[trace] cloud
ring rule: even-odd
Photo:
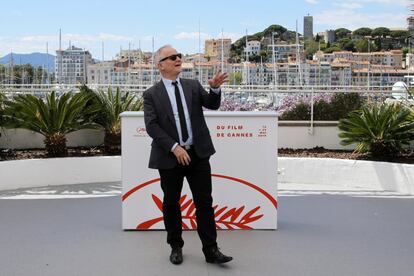
[[[131,37],[129,37],[111,34],[103,33],[102,33],[98,35],[92,35],[70,34],[66,34],[62,35],[62,40],[81,41],[86,42],[90,42],[113,41],[131,41],[134,39]],[[33,36],[25,36],[18,38],[23,42],[45,42],[49,41],[58,40],[59,39],[58,35],[35,35]]]
[[[62,34],[62,48],[66,48],[69,44],[69,40],[72,45],[88,50],[96,55],[101,56],[102,42],[105,42],[105,46],[112,44],[112,47],[106,47],[105,53],[109,56],[113,56],[119,47],[114,47],[114,45],[120,45],[131,42],[134,42],[135,37],[126,36],[106,33],[101,33],[96,35],[78,34]],[[59,35],[27,35],[29,36],[7,37],[4,36],[0,37],[0,57],[11,52],[11,51],[19,53],[46,52],[46,43],[48,43],[48,49],[49,53],[54,54],[59,47]]]
[[[91,41],[102,40],[107,41],[131,41],[135,38],[128,36],[124,36],[112,34],[104,33],[102,33],[98,35],[95,40],[92,38],[94,38],[92,35],[91,39],[92,37]]]
[[[317,0],[306,0],[304,1],[310,4],[318,4]]]
[[[233,42],[244,36],[246,34],[235,33],[223,32],[223,37],[226,38],[230,38],[232,41]],[[222,33],[221,32],[217,34],[215,38],[218,39],[220,39],[222,37]]]
[[[376,13],[370,14],[359,12],[353,9],[336,9],[334,10],[327,10],[315,15],[315,23],[321,25],[325,25],[333,27],[344,27],[349,29],[354,30],[361,27],[369,27],[373,28],[383,26],[390,28],[401,28],[406,26],[406,14],[402,13],[398,14],[392,13]]]
[[[361,27],[368,27],[372,28],[384,26],[390,28],[405,28],[407,25],[406,21],[408,9],[411,2],[410,0],[344,0],[340,1],[336,0],[331,3],[331,9],[327,9],[315,14],[314,19],[315,25],[324,25],[329,28],[345,27],[351,30],[354,30]],[[375,5],[381,5],[382,12],[367,12],[367,8]],[[397,13],[394,11],[389,11],[391,7],[395,8],[395,6],[401,6],[401,12]]]
[[[353,0],[345,0],[341,1],[337,1],[332,4],[339,6],[348,7],[346,6],[353,8],[353,7],[358,8],[362,8],[364,5],[369,4],[374,4],[393,5],[397,5],[407,7],[410,5],[411,1],[409,0],[361,0],[357,1]]]
[[[362,3],[352,2],[344,2],[340,3],[333,3],[333,5],[341,9],[353,10],[358,9],[364,7],[360,4]]]
[[[223,32],[223,36],[221,32],[220,32],[215,35],[211,35],[206,33],[200,32],[200,36],[201,40],[212,39],[219,39],[222,37],[226,38],[230,38],[233,42],[240,38],[240,37],[244,36],[244,34],[225,32]],[[173,36],[174,39],[179,40],[198,40],[199,38],[199,33],[197,32],[181,32]]]
[[[202,39],[208,39],[212,37],[208,34],[201,32],[181,32],[173,36],[174,39],[181,40],[196,40],[200,37]]]
[[[399,5],[403,6],[407,6],[412,2],[409,0],[361,0],[358,2],[369,3],[387,4]]]
[[[138,39],[142,41],[140,42],[152,42],[153,38],[154,38],[155,41],[155,37],[152,35],[148,35],[146,36],[141,37]]]
[[[42,42],[43,43],[37,42],[30,42],[22,41],[21,38],[1,37],[0,40],[0,57],[11,52],[11,51],[21,53],[42,52],[46,52],[46,41]],[[53,48],[51,48],[51,44],[49,44],[49,53],[52,53],[51,49],[57,49],[57,46],[53,46]]]

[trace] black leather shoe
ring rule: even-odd
[[[206,262],[211,263],[221,264],[226,263],[234,259],[230,256],[227,256],[221,253],[218,247],[214,247],[210,249],[205,251],[204,251]]]
[[[177,265],[182,263],[183,261],[182,248],[172,248],[171,254],[170,255],[170,259],[171,263],[175,264]]]

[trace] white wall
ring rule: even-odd
[[[352,145],[345,147],[340,145],[340,141],[338,134],[337,122],[333,121],[318,121],[314,122],[313,132],[309,121],[279,121],[278,136],[278,148],[309,149],[316,147],[323,147],[326,149],[343,149],[352,150],[356,147]],[[24,149],[33,148],[43,148],[43,138],[41,135],[22,129],[16,130],[5,130],[5,134],[0,137],[0,148]],[[98,130],[81,130],[68,135],[68,146],[97,146],[103,144],[104,131]]]
[[[341,191],[353,190],[362,191],[389,191],[407,195],[414,195],[414,165],[371,161],[333,159],[327,158],[298,158],[278,157],[278,182],[282,188],[292,189],[292,187],[301,187],[301,190],[312,190],[325,189]],[[121,156],[107,156],[103,157],[58,158],[6,161],[0,162],[0,191],[13,189],[46,186],[111,182],[121,182]]]
[[[337,122],[333,121],[320,121],[314,122],[312,129],[311,123],[307,121],[279,121],[278,136],[278,148],[307,149],[318,147],[323,147],[326,149],[346,149],[351,150],[355,148],[354,146],[349,146],[345,147],[340,144],[340,140],[338,134]]]
[[[10,129],[1,131],[0,144],[0,148],[22,149],[39,148],[45,148],[43,143],[44,137],[37,133],[28,130],[22,129]],[[89,130],[85,129],[74,132],[67,135],[67,146],[71,147],[78,146],[95,146],[103,144],[104,134],[102,130]]]
[[[304,148],[313,148],[317,146],[329,149],[345,149],[339,143],[339,139],[337,135],[337,122],[315,122],[312,135],[310,132],[310,122],[296,121],[279,121],[278,148],[291,148],[295,149]],[[21,129],[15,129],[13,130],[4,130],[0,139],[0,148],[24,149],[35,148],[44,148],[43,141],[43,136],[27,130]],[[102,130],[81,130],[68,135],[68,146],[96,146],[102,144],[104,135]],[[347,148],[352,150],[352,147]]]
[[[63,158],[32,159],[12,161],[6,161],[0,162],[0,190],[5,190],[23,188],[37,187],[55,185],[65,185],[91,183],[116,182],[121,180],[121,160],[120,156],[103,156],[99,157],[85,157]]]
[[[338,189],[344,190],[349,189],[371,190],[396,192],[401,194],[414,195],[414,165],[408,164],[356,160],[321,158],[299,158],[279,157],[279,171],[278,182],[288,184],[303,184],[304,190],[312,190],[312,187],[319,186],[332,187],[333,190]]]

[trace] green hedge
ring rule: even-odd
[[[322,99],[318,101],[314,102],[314,120],[325,121],[337,121],[340,119],[345,118],[350,111],[357,110],[361,109],[364,103],[363,97],[358,93],[344,93],[335,93],[329,102]],[[300,101],[293,108],[282,113],[279,118],[281,120],[311,120],[311,104],[307,102]]]

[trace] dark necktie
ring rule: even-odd
[[[171,83],[174,85],[175,89],[175,95],[178,112],[180,124],[181,126],[181,131],[183,143],[185,143],[188,139],[189,136],[188,133],[185,117],[184,111],[180,94],[177,81],[175,81]]]

